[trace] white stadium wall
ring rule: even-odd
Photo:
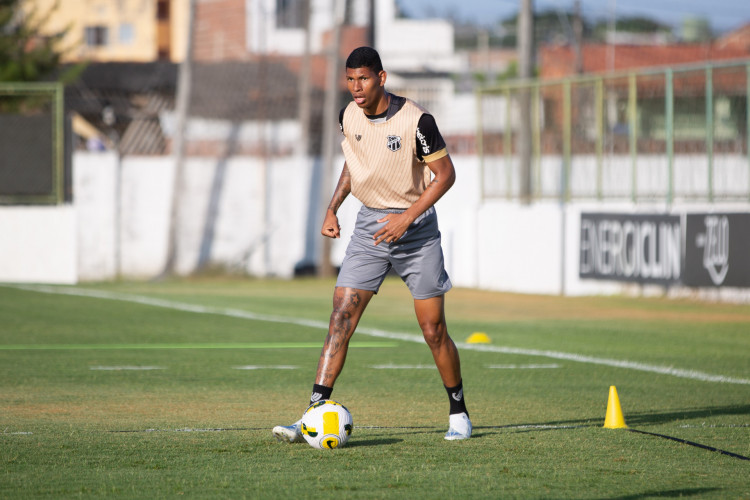
[[[0,207],[0,282],[29,283],[36,282],[62,284],[72,284],[78,280],[77,265],[77,247],[75,209],[69,205],[62,206],[22,206]]]
[[[296,264],[305,257],[306,228],[312,168],[298,161],[289,160],[264,163],[256,159],[238,158],[219,160],[198,158],[187,161],[184,169],[183,202],[179,208],[176,271],[180,274],[189,274],[204,266],[219,266],[256,275],[291,277]],[[79,277],[83,281],[111,279],[119,274],[127,278],[145,279],[155,277],[163,271],[166,262],[175,166],[173,159],[157,157],[129,157],[120,163],[121,173],[117,176],[117,160],[113,155],[97,153],[77,153],[75,159],[75,205],[78,222],[78,239],[82,242]],[[116,195],[119,176],[120,184],[119,209]]]
[[[75,200],[72,205],[33,207],[0,207],[0,282],[69,283],[123,278],[148,279],[160,275],[166,261],[175,160],[162,157],[127,157],[120,164],[113,154],[79,152],[74,155],[73,182]],[[650,204],[540,201],[528,206],[505,200],[482,200],[478,158],[456,155],[457,183],[437,205],[447,269],[455,286],[524,293],[563,294],[664,293],[666,287],[579,278],[581,214],[591,212],[635,214],[656,214],[721,211],[750,212],[750,202],[727,205],[654,205]],[[292,277],[297,267],[315,263],[322,239],[318,230],[323,217],[319,193],[320,166],[294,158],[264,162],[260,159],[239,157],[226,160],[191,158],[186,163],[178,236],[177,273],[187,275],[206,265],[257,276]],[[332,263],[340,264],[360,204],[350,196],[339,211],[343,237],[332,244]],[[344,160],[338,158],[332,167],[331,194]],[[711,292],[707,296],[720,298],[730,292]],[[743,299],[749,295],[746,290],[733,293]]]
[[[87,281],[114,278],[118,272],[116,264],[116,227],[117,159],[115,155],[107,154],[86,154],[75,156],[73,175],[75,198],[73,207],[76,218],[75,234],[78,245],[77,263],[79,280]]]

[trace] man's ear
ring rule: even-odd
[[[380,85],[382,88],[385,84],[387,77],[387,73],[385,70],[381,70],[378,74],[378,75],[380,79]]]

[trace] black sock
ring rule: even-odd
[[[310,398],[310,405],[316,402],[323,400],[330,399],[333,389],[332,387],[328,387],[316,384],[314,384],[312,392]]]
[[[457,386],[453,387],[449,387],[445,386],[447,392],[449,397],[450,407],[450,415],[464,413],[468,414],[465,403],[462,385],[462,380]]]

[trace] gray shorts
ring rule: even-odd
[[[363,206],[358,213],[355,228],[346,252],[336,283],[336,287],[348,287],[377,292],[387,274],[392,268],[399,275],[409,288],[414,299],[425,299],[442,295],[453,287],[445,269],[437,218],[434,206],[427,210],[414,221],[400,239],[392,244],[382,242],[376,246],[372,235],[384,225],[376,221],[389,213],[398,213],[404,210],[384,210],[374,209]]]

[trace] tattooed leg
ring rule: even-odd
[[[330,319],[328,333],[320,356],[315,383],[328,387],[333,387],[336,379],[343,368],[347,353],[349,341],[367,305],[375,292],[349,288],[337,287],[334,292],[333,301],[333,309]]]

